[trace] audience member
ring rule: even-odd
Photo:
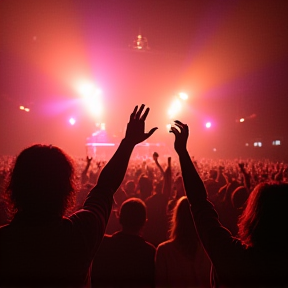
[[[178,200],[173,212],[171,223],[170,239],[167,241],[162,243],[157,247],[155,260],[156,264],[156,286],[161,287],[209,287],[210,283],[210,262],[198,238],[190,211],[187,197],[183,196]]]
[[[122,204],[120,210],[119,221],[122,227],[121,231],[116,232],[112,235],[105,235],[102,243],[96,254],[92,269],[92,287],[154,287],[154,267],[155,247],[151,244],[147,242],[140,236],[146,221],[146,207],[144,202],[138,198],[130,198]]]
[[[65,212],[71,205],[75,193],[75,172],[72,159],[58,147],[37,144],[23,150],[16,160],[7,189],[7,196],[11,204],[11,212],[14,212],[14,217],[10,224],[0,227],[0,287],[27,287],[31,286],[38,287],[82,287],[89,284],[90,279],[89,268],[102,239],[112,206],[113,195],[122,182],[128,165],[129,159],[135,145],[145,140],[153,134],[157,128],[153,128],[145,134],[145,120],[149,112],[148,107],[141,117],[145,106],[141,105],[139,109],[135,107],[130,117],[125,136],[114,155],[103,169],[96,185],[87,196],[83,208],[68,217],[64,217]]]
[[[212,282],[214,287],[288,287],[288,227],[287,223],[288,215],[288,183],[262,183],[256,186],[250,195],[247,201],[247,205],[239,221],[239,239],[232,237],[230,231],[223,227],[219,221],[218,216],[213,206],[207,197],[207,193],[203,182],[197,172],[190,157],[186,147],[189,133],[188,126],[179,121],[175,121],[175,125],[179,128],[171,127],[171,131],[175,136],[174,147],[179,157],[185,188],[196,228],[201,241],[213,265]]]
[[[168,158],[168,165],[165,171],[163,169],[163,179],[161,182],[162,185],[155,186],[159,189],[156,189],[154,194],[146,198],[145,202],[147,207],[147,211],[148,219],[143,233],[143,237],[154,245],[156,246],[163,241],[167,240],[168,228],[168,223],[167,206],[169,197],[171,193],[171,158]],[[158,162],[158,164],[162,168]]]

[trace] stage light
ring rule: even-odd
[[[31,110],[28,108],[24,108],[25,111],[28,112]]]
[[[103,107],[102,109],[102,104],[99,98],[95,95],[90,97],[85,97],[84,101],[87,108],[93,116],[100,116],[102,113]]]
[[[24,110],[25,108],[25,107],[21,105],[19,108],[20,110]]]
[[[69,121],[70,124],[73,125],[77,122],[76,121],[74,118],[70,118]]]
[[[254,147],[262,147],[262,142],[254,142]]]
[[[102,130],[106,130],[106,126],[105,123],[101,123],[100,126],[101,131]]]
[[[245,121],[245,119],[244,118],[240,118],[240,120],[239,120],[241,123]]]
[[[274,140],[273,142],[272,140],[272,145],[275,146],[281,145],[281,141],[279,140]]]
[[[211,122],[207,122],[205,125],[205,127],[209,129],[209,127],[210,129],[212,125]]]
[[[87,81],[88,82],[83,82],[79,84],[78,83],[77,89],[83,98],[83,102],[86,107],[92,116],[100,116],[102,113],[103,108],[102,107],[101,95],[102,93],[101,89],[94,87],[96,86],[92,83]]]
[[[171,124],[167,124],[166,126],[167,132],[169,132],[171,128],[172,125]]]
[[[188,98],[188,95],[185,93],[181,92],[177,95],[179,95],[180,99],[185,100],[189,99]]]
[[[169,111],[168,109],[168,114],[170,118],[171,119],[175,117],[180,111],[182,106],[180,101],[178,100],[180,99],[177,99],[173,101],[171,105]]]
[[[79,84],[78,85],[77,89],[79,93],[83,96],[87,96],[92,94],[95,89],[94,84],[89,82],[83,82]]]

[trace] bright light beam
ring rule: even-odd
[[[180,99],[185,100],[189,99],[188,98],[188,95],[185,93],[181,92],[177,95],[179,95]]]
[[[168,116],[169,114],[170,119],[175,118],[175,117],[180,111],[182,107],[181,103],[179,99],[177,99],[173,101],[168,111]]]
[[[76,88],[78,92],[83,98],[83,102],[86,107],[90,113],[93,117],[97,117],[101,115],[103,111],[103,107],[102,103],[101,98],[102,91],[98,88],[96,88],[94,84],[91,82],[85,81],[87,82],[82,82],[78,84]]]

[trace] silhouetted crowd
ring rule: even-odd
[[[98,161],[97,157],[80,159],[73,159],[57,146],[36,144],[25,149],[16,157],[1,157],[0,246],[0,287],[288,287],[288,163],[274,162],[267,159],[196,159],[190,156],[186,147],[189,136],[188,126],[177,120],[170,131],[175,137],[174,147],[176,157],[161,156],[161,151],[141,157],[133,157],[133,147],[152,136],[157,127],[145,133],[145,121],[150,109],[142,105],[135,107],[130,117],[125,136],[111,159]]]

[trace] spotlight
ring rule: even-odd
[[[182,106],[180,101],[181,100],[177,99],[173,101],[171,105],[169,111],[168,109],[168,113],[170,117],[170,119],[174,118],[176,115],[177,114],[178,114],[181,109]]]
[[[70,117],[72,118],[69,119],[69,123],[72,125],[74,125],[76,122],[75,118]]]
[[[188,95],[185,93],[181,92],[177,95],[179,95],[180,99],[185,100],[189,99],[188,98]]]
[[[212,125],[211,122],[207,122],[205,125],[205,127],[209,129],[209,127],[210,129]]]

